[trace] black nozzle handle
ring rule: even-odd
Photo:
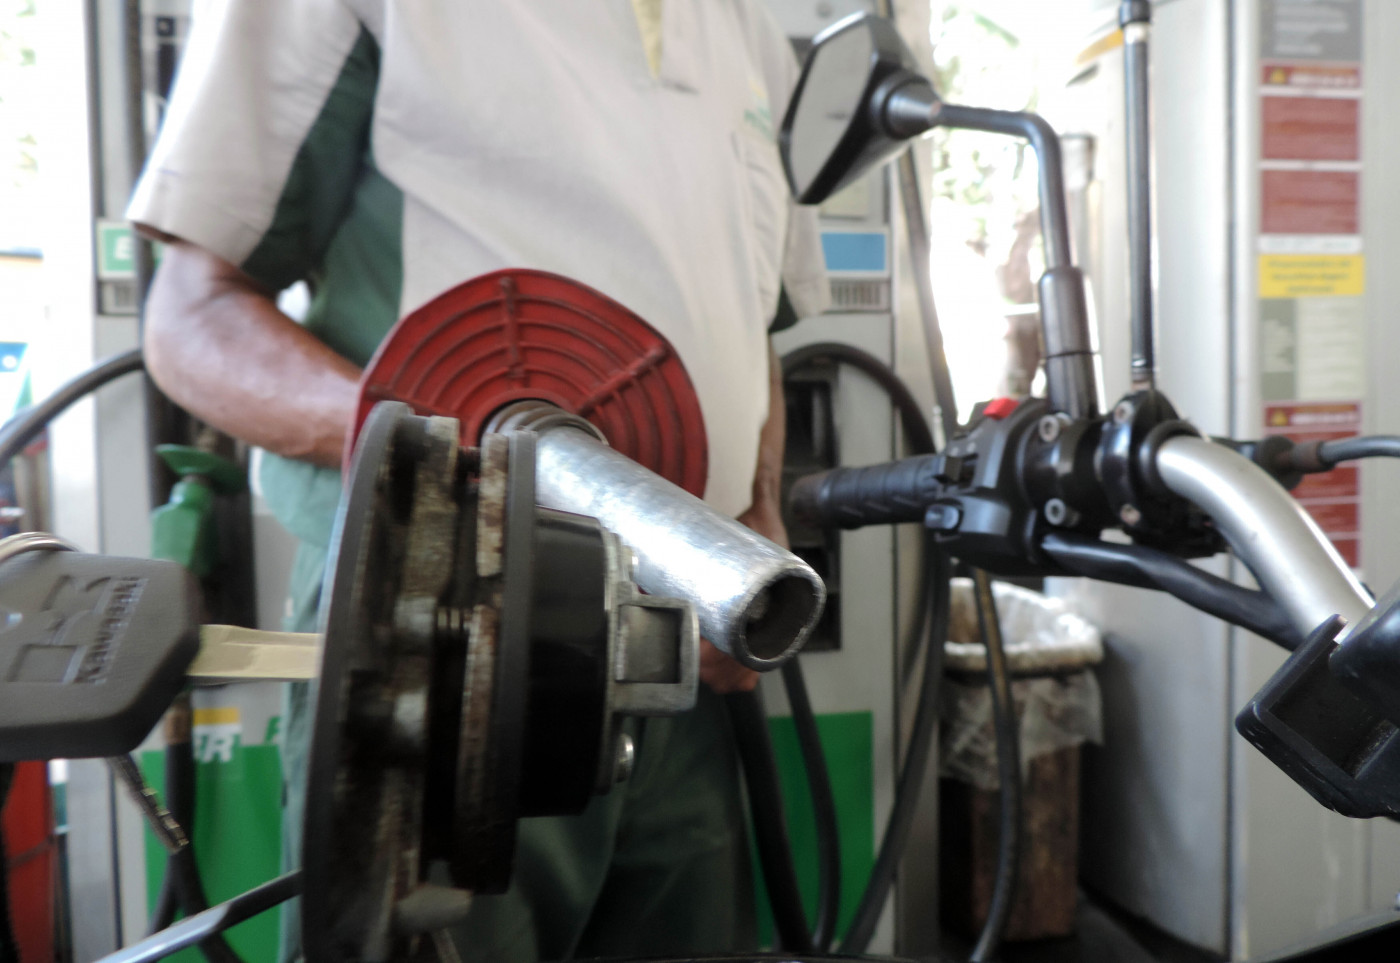
[[[942,456],[925,455],[887,463],[856,468],[840,468],[800,478],[791,488],[789,506],[796,520],[815,527],[853,529],[868,525],[923,521],[928,506],[942,494],[942,486],[938,479],[942,469]]]

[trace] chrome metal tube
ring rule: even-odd
[[[1330,616],[1341,614],[1353,628],[1375,603],[1309,515],[1266,471],[1227,447],[1195,437],[1180,436],[1164,442],[1156,455],[1156,470],[1167,488],[1204,510],[1263,587],[1285,611],[1293,625],[1305,636]]]
[[[1131,364],[1132,385],[1134,389],[1152,388],[1155,382],[1155,348],[1152,241],[1151,124],[1149,73],[1150,5],[1125,2],[1119,11],[1124,40],[1125,110],[1129,252],[1129,276],[1132,357]]]
[[[541,506],[593,517],[623,540],[638,559],[637,584],[649,593],[688,599],[697,611],[702,635],[745,665],[758,670],[774,669],[800,649],[820,615],[825,599],[825,586],[815,572],[802,560],[576,428],[564,426],[543,429],[537,444],[537,501]]]

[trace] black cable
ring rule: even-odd
[[[813,952],[812,939],[801,902],[766,713],[760,693],[756,691],[728,693],[725,701],[733,728],[748,791],[753,829],[780,949],[799,954]]]
[[[943,673],[944,647],[949,621],[950,567],[941,553],[934,549],[929,552],[930,564],[928,578],[931,588],[932,630],[929,635],[915,718],[905,759],[896,788],[895,803],[890,814],[871,876],[851,924],[840,946],[840,954],[856,956],[866,951],[879,919],[912,825],[921,788],[925,780],[927,762],[932,753],[938,712],[938,695]],[[932,534],[925,536],[931,544]]]
[[[1385,435],[1346,438],[1322,442],[1318,449],[1318,455],[1321,460],[1334,466],[1341,462],[1373,457],[1385,457],[1400,458],[1400,436]]]
[[[205,940],[274,907],[299,894],[302,880],[300,871],[282,876],[180,922],[159,933],[100,959],[97,963],[152,963]]]
[[[152,935],[172,924],[178,911],[178,898],[175,886],[174,875],[168,858],[167,865],[147,929],[147,935]]]
[[[192,709],[188,690],[180,695],[167,711],[163,726],[165,741],[165,781],[164,804],[174,819],[191,834],[195,821],[195,788],[196,770],[191,733]],[[154,933],[170,925],[181,907],[175,859],[170,856],[147,933]],[[207,908],[207,900],[201,887],[194,895],[199,904],[196,908],[185,907],[186,916]]]
[[[1072,574],[1104,581],[1167,592],[1199,610],[1255,633],[1293,652],[1303,639],[1268,593],[1242,587],[1197,568],[1184,560],[1160,551],[1140,546],[1110,543],[1084,536],[1054,532],[1043,537],[1040,548],[1059,567]]]
[[[199,876],[193,846],[187,845],[168,860],[168,873],[174,874],[175,886],[181,907],[189,919],[194,917],[210,908]],[[210,963],[240,963],[240,957],[235,953],[222,934],[216,931],[199,940],[199,949]]]
[[[984,570],[974,571],[974,587],[977,598],[978,622],[986,650],[988,684],[991,696],[1000,789],[998,863],[993,893],[986,920],[970,958],[971,963],[984,963],[994,957],[1000,945],[1015,899],[1023,828],[1020,776],[1019,729],[1011,689],[1009,672],[990,577]]]
[[[186,725],[184,735],[172,734],[167,726],[165,803],[172,816],[192,835],[195,816],[195,789],[196,769],[192,743]],[[169,913],[169,919],[155,921],[157,930],[169,925],[177,907],[189,918],[209,908],[209,903],[198,869],[193,845],[187,845],[167,859],[166,874],[162,887],[162,898],[170,904],[157,903],[157,914]],[[212,963],[234,963],[239,959],[222,935],[215,934],[200,943],[200,949]]]
[[[818,876],[818,893],[810,943],[817,952],[829,952],[833,943],[840,906],[841,882],[841,860],[838,824],[833,789],[799,658],[785,662],[781,670],[786,693],[791,709],[812,802],[817,844]]]
[[[89,393],[117,378],[145,368],[140,349],[132,349],[103,360],[64,384],[51,395],[42,401],[14,414],[0,429],[0,467],[8,463],[56,417]]]

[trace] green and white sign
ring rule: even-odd
[[[129,222],[118,220],[99,220],[96,225],[96,254],[98,279],[104,281],[133,279],[135,275],[135,239]],[[154,247],[154,260],[159,261],[162,249],[157,243]]]

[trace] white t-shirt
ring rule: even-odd
[[[766,333],[783,284],[799,316],[820,312],[828,295],[814,217],[790,200],[774,137],[797,73],[792,49],[759,0],[663,0],[660,56],[655,73],[630,0],[207,0],[197,13],[165,124],[127,213],[133,220],[201,245],[276,288],[308,274],[316,286],[357,292],[308,326],[359,364],[395,319],[466,279],[505,267],[536,268],[572,277],[618,300],[656,327],[673,343],[698,391],[710,446],[707,502],[732,515],[748,506],[761,426],[767,415]],[[337,317],[376,303],[379,316],[349,322]],[[362,263],[382,257],[378,280]]]

